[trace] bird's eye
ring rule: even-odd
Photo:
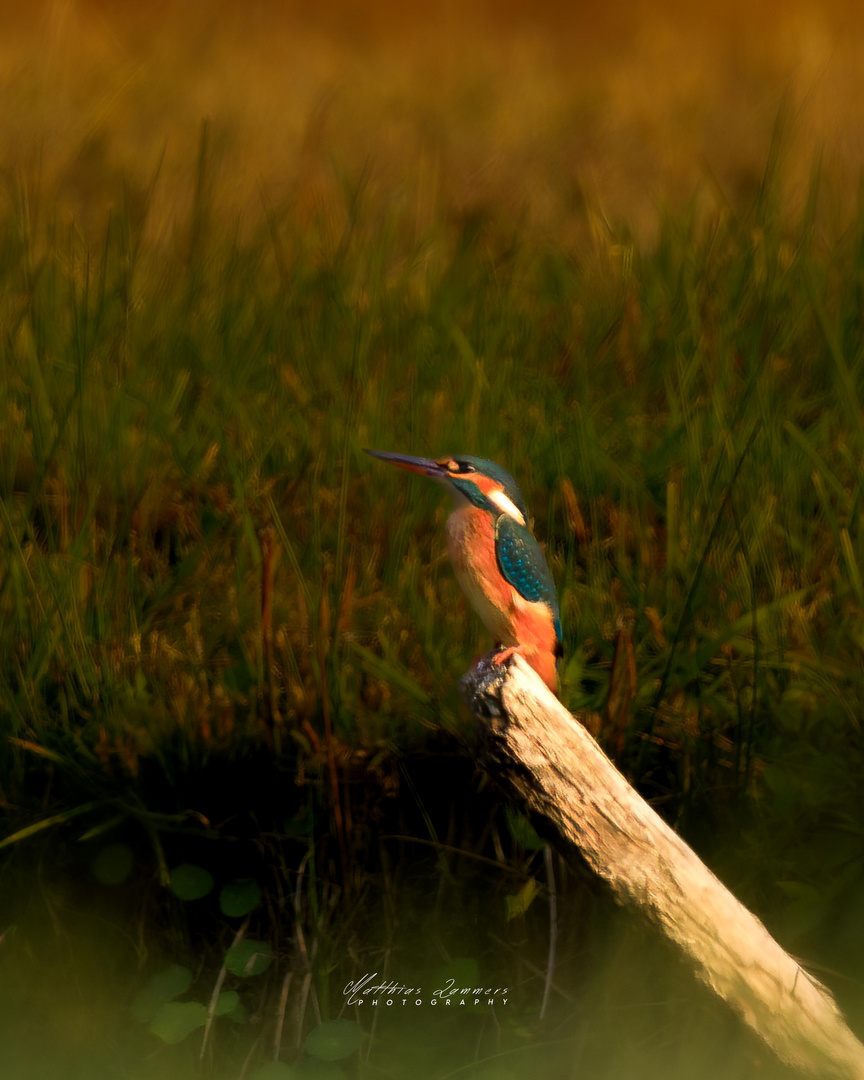
[[[450,473],[456,475],[477,472],[476,468],[470,463],[466,461],[462,461],[455,459],[444,459],[438,463],[443,465]]]

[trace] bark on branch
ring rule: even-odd
[[[640,909],[695,965],[698,976],[727,1001],[783,1061],[820,1077],[864,1080],[864,1047],[850,1031],[829,992],[778,945],[760,922],[727,889],[624,779],[583,726],[569,713],[517,654],[506,667],[482,659],[459,685],[479,723],[479,762],[533,815],[545,820],[565,856],[575,849],[609,885],[618,902]]]

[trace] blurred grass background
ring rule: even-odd
[[[519,478],[560,588],[566,648],[562,694],[641,790],[862,1023],[862,636],[861,501],[864,224],[859,192],[864,112],[860,64],[864,19],[852,4],[733,4],[722,11],[679,4],[526,5],[391,4],[109,5],[64,3],[5,10],[0,52],[0,364],[0,797],[6,818],[0,882],[3,1062],[9,1076],[132,1076],[251,1075],[276,1053],[290,1074],[525,1076],[525,1056],[555,1076],[786,1075],[577,869],[555,864],[561,914],[556,988],[541,1020],[550,884],[533,837],[471,769],[471,721],[455,690],[461,672],[488,645],[442,554],[446,503],[436,487],[376,466],[361,448],[476,453],[501,461]],[[515,989],[507,1010],[440,1021],[417,1011],[406,1022],[360,1016],[368,1042],[325,1067],[303,1040],[340,1014],[344,983],[376,969],[428,985],[456,958]],[[135,997],[173,963],[190,973],[186,1004],[210,1009],[210,1027],[173,1043]],[[275,958],[255,979],[221,973],[240,1004],[215,1020],[213,988],[237,935],[263,939]],[[214,890],[192,901],[175,874],[185,864],[209,873],[218,887],[254,880],[261,895],[242,919]]]
[[[220,206],[251,224],[262,216],[262,200],[276,205],[289,196],[300,223],[323,206],[342,214],[334,159],[350,174],[369,169],[368,189],[421,233],[440,215],[492,202],[502,214],[564,241],[579,233],[586,206],[650,239],[657,236],[657,208],[686,202],[700,186],[709,201],[727,199],[735,206],[756,194],[779,101],[785,97],[794,120],[793,150],[784,167],[784,183],[799,200],[805,196],[813,150],[821,147],[836,182],[856,188],[864,122],[859,62],[864,16],[851,2],[795,0],[781,9],[771,0],[711,7],[664,0],[659,3],[470,3],[362,4],[336,0],[324,5],[257,0],[249,5],[57,3],[5,8],[0,60],[3,88],[3,165],[41,176],[44,188],[98,232],[121,175],[135,188],[145,187],[161,161],[160,178],[150,202],[149,235],[163,239],[190,208],[194,146],[202,116],[211,117],[214,147],[225,157],[218,187]]]

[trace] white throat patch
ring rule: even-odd
[[[495,490],[489,493],[488,498],[505,514],[524,526],[526,522],[524,517],[518,508],[508,496],[502,491]]]

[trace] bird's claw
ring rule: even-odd
[[[516,653],[521,651],[518,646],[510,646],[497,650],[491,657],[491,662],[495,664],[502,665]]]

